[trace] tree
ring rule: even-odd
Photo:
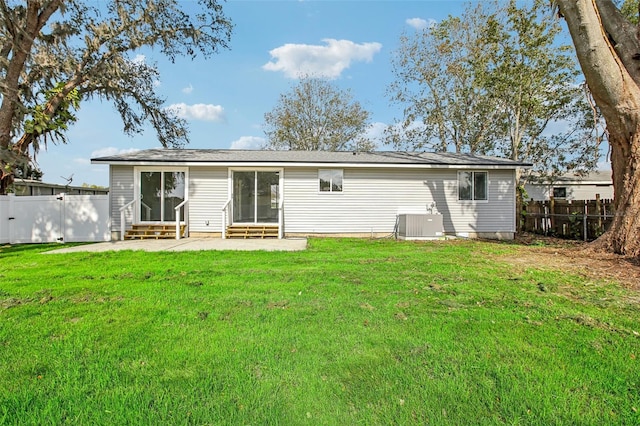
[[[416,150],[426,149],[444,152],[451,149],[457,152],[480,153],[489,150],[484,144],[495,137],[493,124],[498,112],[494,99],[487,96],[475,71],[476,66],[485,66],[491,53],[487,44],[482,42],[480,30],[484,24],[483,19],[486,15],[481,4],[473,9],[467,9],[462,17],[450,17],[413,35],[404,33],[400,38],[400,45],[392,58],[392,70],[396,78],[386,90],[391,102],[405,106],[403,120],[388,128],[386,132],[387,140],[397,148]]]
[[[598,159],[598,140],[592,136],[593,111],[584,100],[584,92],[577,82],[579,72],[567,46],[558,45],[557,36],[561,30],[556,20],[549,14],[543,15],[544,4],[539,0],[519,8],[515,0],[505,2],[483,3],[466,9],[462,17],[450,17],[411,37],[404,35],[392,66],[397,79],[390,87],[392,101],[406,105],[400,131],[390,131],[394,144],[403,143],[415,149],[432,148],[479,154],[490,154],[535,163],[534,171],[559,173],[571,168],[593,169]],[[550,133],[549,126],[562,122],[567,131]]]
[[[27,163],[16,168],[14,172],[15,177],[21,179],[26,179],[31,180],[42,181],[43,173],[40,169],[36,167],[32,164]]]
[[[280,96],[278,103],[271,112],[265,113],[265,133],[267,137],[267,148],[279,150],[323,150],[332,151],[355,150],[364,151],[373,149],[373,143],[366,138],[365,133],[369,126],[370,113],[361,106],[359,102],[354,101],[349,91],[341,90],[327,80],[311,77],[303,77],[291,91]]]
[[[605,120],[610,147],[614,194],[615,216],[611,227],[594,243],[596,247],[622,254],[636,257],[640,256],[640,44],[637,33],[640,28],[629,21],[611,0],[554,0],[570,32],[579,62],[594,100]]]
[[[599,157],[599,138],[595,136],[594,110],[588,106],[583,88],[577,83],[580,73],[567,45],[558,45],[557,38],[562,29],[547,11],[545,2],[537,0],[529,7],[518,7],[515,0],[510,0],[505,6],[503,14],[499,11],[494,17],[503,20],[491,22],[491,17],[485,29],[485,41],[495,46],[483,82],[490,96],[496,100],[500,114],[498,119],[502,136],[494,150],[513,160],[522,160],[534,163],[533,170],[541,174],[557,174],[569,170],[590,170],[594,168]],[[550,124],[563,123],[564,130],[549,131]]]
[[[195,12],[183,9],[178,0],[112,0],[105,2],[85,2],[81,0],[25,0],[0,0],[0,87],[2,94],[0,109],[0,193],[4,193],[11,182],[16,167],[28,163],[39,147],[49,141],[66,142],[65,129],[76,120],[74,113],[84,100],[95,97],[112,102],[122,118],[126,135],[133,135],[141,132],[145,123],[151,123],[162,146],[180,146],[188,141],[186,122],[176,116],[175,112],[163,108],[163,100],[156,93],[154,84],[159,75],[156,67],[134,57],[145,49],[157,49],[172,61],[179,56],[195,57],[199,54],[207,57],[228,46],[232,27],[217,0],[199,0],[200,9]]]
[[[640,10],[639,9],[640,7],[637,0],[623,0],[622,2],[618,1],[616,3],[617,6],[619,6],[621,13],[633,24],[637,25],[639,21]]]

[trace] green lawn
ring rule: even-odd
[[[414,243],[385,240],[312,239],[304,252],[129,252],[41,254],[54,246],[0,247],[0,424],[188,424],[297,425],[514,424],[567,425],[640,424],[640,309],[637,292],[612,283],[530,265],[516,268],[500,258],[516,256],[521,247],[511,244],[466,241]]]

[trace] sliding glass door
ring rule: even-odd
[[[279,172],[275,171],[233,171],[233,223],[278,223],[279,184]]]
[[[142,222],[156,222],[175,221],[176,217],[175,207],[185,200],[185,172],[181,171],[142,171],[139,178],[140,186],[139,220]],[[181,209],[181,217],[184,218],[184,206]]]

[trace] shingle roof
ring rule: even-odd
[[[536,184],[547,185],[551,183],[558,184],[612,184],[612,172],[605,170],[598,170],[585,174],[587,175],[581,175],[573,173],[568,173],[558,176],[552,177],[533,175],[528,178],[529,183],[534,185]]]
[[[500,166],[510,168],[531,166],[531,164],[495,157],[448,153],[407,152],[387,151],[364,152],[306,151],[243,150],[183,149],[150,149],[124,154],[97,158],[93,158],[91,162],[107,164],[130,163],[219,163],[223,164],[252,163],[284,164],[289,163],[358,164],[384,165],[382,164],[448,166],[452,165],[469,166]]]

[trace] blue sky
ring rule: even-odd
[[[369,136],[375,140],[385,126],[402,116],[401,109],[389,103],[385,92],[392,81],[391,56],[398,46],[401,35],[421,30],[431,22],[462,13],[467,2],[452,0],[415,0],[411,1],[375,0],[230,0],[223,4],[225,14],[235,25],[229,49],[207,59],[199,58],[195,60],[180,58],[172,64],[157,51],[147,50],[132,55],[132,59],[156,64],[161,74],[157,89],[168,107],[174,108],[189,122],[190,142],[185,148],[230,149],[254,149],[264,143],[264,115],[275,107],[281,94],[288,93],[297,81],[295,77],[301,73],[311,75],[325,75],[341,90],[350,90],[353,98],[371,113],[372,129]],[[43,181],[64,184],[71,175],[73,185],[90,184],[108,186],[108,166],[90,164],[91,158],[137,150],[161,147],[151,127],[142,134],[130,138],[122,132],[122,123],[112,104],[95,100],[83,103],[78,114],[78,121],[68,132],[69,145],[50,145],[38,154],[37,163],[44,173]],[[190,0],[181,0],[185,8],[193,8],[198,3]]]
[[[158,90],[168,106],[177,107],[188,121],[190,129],[190,143],[187,148],[227,149],[232,148],[254,148],[264,141],[264,114],[274,108],[280,95],[289,91],[297,81],[291,77],[302,71],[311,74],[319,72],[329,75],[340,89],[349,89],[356,100],[372,113],[373,132],[401,116],[400,111],[390,105],[384,91],[392,80],[390,56],[397,47],[401,33],[413,31],[432,20],[441,20],[450,14],[460,14],[464,6],[463,1],[374,1],[370,0],[302,1],[291,0],[269,1],[230,0],[223,5],[225,13],[235,26],[229,49],[207,59],[180,59],[173,64],[163,58],[159,52],[145,51],[139,59],[156,64],[161,72]],[[66,184],[66,177],[73,175],[73,185],[90,184],[108,186],[108,168],[104,165],[90,165],[90,158],[138,149],[156,148],[160,146],[151,128],[131,139],[122,132],[122,123],[111,103],[95,100],[82,103],[78,116],[78,122],[68,131],[68,145],[51,145],[37,155],[37,163],[44,173],[43,181]]]

